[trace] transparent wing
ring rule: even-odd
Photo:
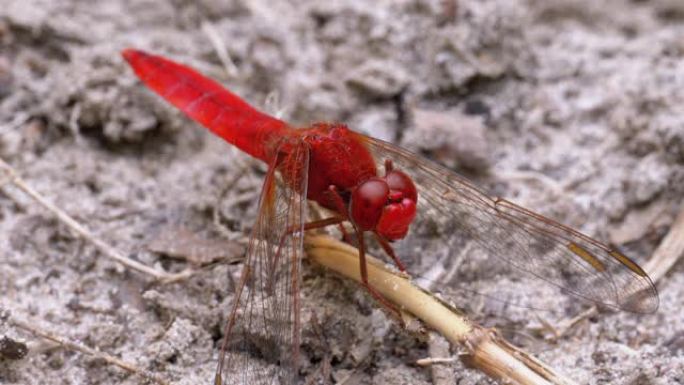
[[[303,226],[306,215],[306,193],[309,152],[305,143],[299,139],[279,145],[277,158],[270,166],[264,182],[257,219],[253,229],[241,278],[227,323],[216,376],[215,384],[241,384],[250,385],[285,384],[289,385],[297,382],[297,363],[299,355],[300,327],[300,307],[299,286],[301,282],[301,262],[303,250]],[[275,170],[280,171],[287,183],[278,183]]]
[[[395,168],[404,171],[412,177],[418,189],[418,214],[407,239],[396,246],[402,257],[433,252],[446,261],[445,271],[458,272],[441,284],[464,288],[507,302],[515,302],[527,307],[544,309],[548,303],[541,300],[539,293],[524,293],[531,281],[546,281],[561,291],[606,306],[639,313],[653,313],[658,307],[657,291],[651,280],[639,266],[620,252],[570,228],[502,199],[490,197],[464,178],[453,172],[389,143],[367,137],[366,142],[379,165],[391,158]],[[520,288],[520,292],[506,293],[498,287],[502,282],[509,287]],[[422,274],[434,266],[434,259],[430,259],[429,266],[419,270]],[[420,267],[422,257],[413,263]],[[463,257],[456,261],[458,254]]]

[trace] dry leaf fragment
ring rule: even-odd
[[[239,259],[244,251],[244,247],[236,242],[220,239],[209,239],[198,236],[197,234],[182,226],[170,226],[160,231],[157,235],[147,246],[148,250],[175,258],[185,260],[194,265],[201,266],[224,259]]]
[[[28,351],[27,345],[5,336],[0,338],[0,359],[19,360],[23,358],[27,355]]]

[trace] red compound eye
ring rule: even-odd
[[[396,240],[404,238],[408,231],[408,229],[416,214],[417,196],[417,190],[411,178],[403,172],[392,169],[391,164],[385,167],[388,169],[385,179],[390,189],[389,199],[377,224],[375,230],[384,237],[390,240]]]
[[[380,178],[372,178],[359,185],[352,193],[350,207],[350,212],[351,218],[358,227],[364,231],[373,230],[379,219],[388,200],[390,189],[386,181]]]
[[[401,194],[398,198],[402,199],[406,198],[411,200],[415,203],[417,203],[417,193],[416,188],[410,177],[404,173],[396,170],[392,170],[385,175],[385,179],[394,197],[396,192],[400,192]]]
[[[375,231],[389,240],[397,240],[406,236],[408,229],[416,214],[417,196],[417,190],[410,177],[403,172],[391,169],[391,164],[384,178],[373,177],[359,185],[352,193],[350,207],[350,215],[352,220],[361,231]]]

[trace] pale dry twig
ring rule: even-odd
[[[412,284],[406,275],[393,272],[385,268],[384,264],[368,255],[368,281],[384,297],[398,306],[398,308],[418,318],[430,328],[438,332],[450,342],[465,348],[468,354],[462,359],[469,365],[496,379],[506,382],[526,385],[575,384],[572,380],[563,377],[537,359],[508,343],[496,333],[473,323],[456,310],[426,291]],[[305,238],[305,247],[309,259],[335,272],[359,282],[360,276],[358,249],[325,235],[310,235]]]
[[[52,213],[57,219],[75,232],[82,238],[90,243],[104,255],[131,269],[148,275],[164,283],[176,282],[187,278],[195,272],[190,269],[175,274],[171,274],[152,268],[132,259],[128,258],[116,249],[96,236],[82,225],[39,193],[23,180],[9,164],[0,158],[0,170],[5,174],[7,181],[11,183],[31,198],[40,205]]]
[[[162,385],[169,385],[170,383],[165,379],[139,367],[134,364],[95,349],[60,336],[53,332],[44,329],[38,326],[36,322],[31,322],[9,315],[5,312],[3,317],[8,325],[25,331],[37,336],[53,342],[69,350],[77,351],[86,355],[94,357],[124,370],[135,374]]]

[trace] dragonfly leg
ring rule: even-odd
[[[348,218],[347,206],[344,200],[339,191],[335,185],[330,185],[328,188],[329,195],[331,202],[335,205],[338,212],[342,217]]]
[[[340,224],[346,220],[345,218],[341,217],[332,217],[324,219],[310,222],[304,224],[304,230],[310,230],[314,229],[323,228],[332,225]]]
[[[385,159],[384,165],[385,169],[385,176],[387,176],[393,169],[393,163],[391,159]]]
[[[359,240],[359,252],[360,272],[362,284],[374,298],[378,301],[400,320],[402,319],[401,313],[399,309],[380,293],[371,286],[368,280],[367,262],[365,252],[365,244],[363,236],[363,232],[357,229],[357,236]]]
[[[350,244],[352,243],[348,233],[345,228],[343,224],[347,219],[342,217],[333,217],[321,220],[307,223],[305,225],[305,230],[309,230],[319,228],[328,227],[326,226],[337,224],[345,242]]]
[[[285,241],[291,235],[299,231],[299,228],[294,226],[287,229],[287,231],[281,235],[278,243],[278,247],[270,263],[270,271],[274,273],[277,268],[278,264]],[[332,225],[340,224],[347,219],[340,217],[333,217],[306,223],[304,225],[304,231],[309,230],[326,227]],[[273,287],[271,280],[269,280],[266,285],[267,292]],[[274,277],[274,274],[270,275]]]
[[[342,234],[344,242],[349,243],[347,244],[352,244],[352,241],[349,235],[342,222],[338,224],[339,229]]]
[[[382,236],[376,232],[373,232],[374,235],[379,244],[381,245],[386,254],[392,258],[398,269],[402,272],[406,272],[405,266],[398,257],[390,244],[387,239]]]
[[[338,212],[345,220],[349,220],[349,218],[346,205],[339,191],[335,185],[329,185],[328,189],[332,203],[336,206]],[[344,227],[342,223],[340,223],[339,228],[343,236],[344,241],[347,243],[352,244],[351,238],[348,233]]]
[[[347,219],[340,217],[331,217],[325,219],[308,222],[304,224],[304,231],[322,228],[333,225],[340,224]],[[290,227],[281,237],[279,244],[279,249],[281,248],[286,237],[295,233],[300,230],[295,227]]]

